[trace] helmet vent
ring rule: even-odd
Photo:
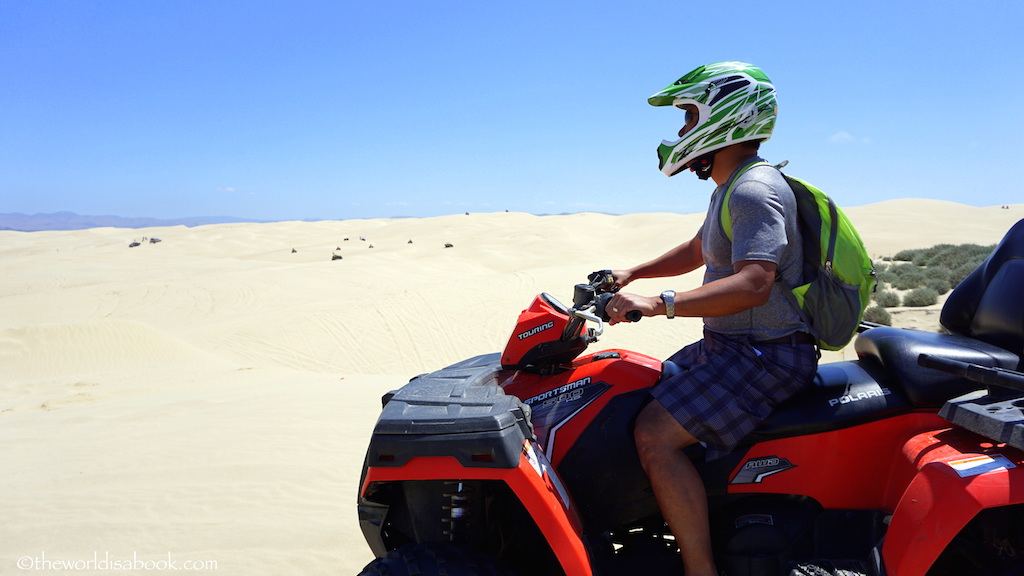
[[[713,83],[717,90],[712,96],[708,104],[712,106],[719,101],[730,94],[747,86],[751,82],[742,76],[732,76]],[[714,88],[709,87],[710,93]]]

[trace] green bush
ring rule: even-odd
[[[923,269],[925,276],[929,279],[938,279],[949,280],[952,273],[951,269],[942,265],[931,265]]]
[[[929,248],[900,251],[889,260],[899,262],[889,267],[878,275],[879,282],[885,282],[901,290],[908,290],[927,286],[927,279],[945,279],[951,287],[955,287],[993,251],[995,245],[983,246],[972,244],[955,245],[949,244],[940,244]],[[945,293],[937,282],[933,288],[940,293]]]
[[[923,286],[927,279],[922,269],[917,269],[901,273],[898,279],[892,284],[896,289],[903,290],[911,290]]]
[[[924,287],[934,289],[938,295],[946,294],[951,288],[949,280],[942,278],[930,278],[925,281]]]
[[[951,274],[950,281],[952,286],[955,287],[976,269],[983,261],[979,261],[977,262],[970,262],[954,269]]]
[[[902,262],[891,266],[890,271],[900,276],[908,273],[920,271],[920,267],[914,264],[907,262]]]
[[[895,283],[900,277],[895,273],[889,270],[878,273],[876,279],[878,283],[883,283],[891,285]]]
[[[954,269],[958,267],[971,262],[975,262],[979,263],[986,258],[993,250],[995,246],[981,246],[974,244],[965,244],[960,246],[944,245],[936,246],[932,253],[923,259],[923,265],[930,266],[944,266],[950,269]]]
[[[944,258],[948,258],[948,255],[958,253],[959,251],[958,247],[950,244],[941,244],[928,248],[916,250],[912,260],[915,265],[922,266],[929,266],[934,264],[936,259],[940,254]]]
[[[871,306],[865,310],[863,320],[867,322],[871,322],[888,326],[892,325],[891,315],[889,313],[885,308],[878,306]]]
[[[904,296],[903,301],[904,306],[911,307],[922,307],[936,304],[938,299],[938,292],[932,288],[925,287],[912,290]]]
[[[925,277],[921,269],[913,264],[909,263],[899,263],[888,269],[884,274],[884,278],[887,283],[896,288],[902,290],[908,290],[923,285]]]
[[[883,290],[873,294],[873,299],[879,307],[898,307],[901,303],[901,299],[898,293],[887,290]]]
[[[892,260],[898,261],[909,262],[913,261],[914,257],[919,250],[904,250],[899,252],[894,256],[893,255]]]

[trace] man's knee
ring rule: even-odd
[[[652,401],[642,409],[637,419],[634,431],[634,439],[639,449],[656,449],[669,447],[676,442],[678,434],[686,431],[658,401]]]
[[[658,443],[658,438],[661,432],[654,416],[652,406],[659,405],[656,401],[648,404],[642,409],[637,418],[634,429],[634,440],[638,450],[642,451],[651,446],[656,446]]]
[[[653,401],[643,408],[637,418],[634,430],[634,441],[642,459],[645,453],[661,451],[672,451],[679,450],[697,442],[695,438],[657,401]]]

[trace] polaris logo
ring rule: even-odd
[[[533,336],[539,333],[554,327],[554,321],[550,321],[531,329],[519,334],[517,334],[517,338],[520,340]]]
[[[848,394],[828,400],[830,408],[842,404],[847,404],[873,398],[877,398],[887,396],[891,394],[891,391],[886,388],[881,387],[863,392],[858,392],[855,394]]]

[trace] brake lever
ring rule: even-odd
[[[593,272],[588,276],[588,280],[596,292],[600,293],[617,292],[618,288],[615,286],[616,280],[611,270],[607,269]]]

